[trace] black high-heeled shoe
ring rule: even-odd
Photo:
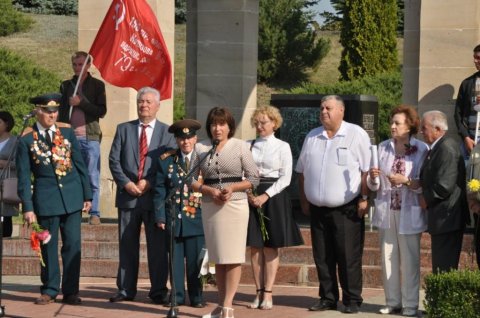
[[[248,305],[247,307],[250,309],[258,309],[260,306],[260,304],[262,301],[264,290],[265,289],[257,289],[256,292],[256,297],[253,302]]]

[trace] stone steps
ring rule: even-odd
[[[82,225],[82,260],[81,275],[93,277],[116,277],[118,264],[118,229],[116,224],[103,224],[98,226]],[[281,249],[280,254],[280,266],[276,280],[276,284],[286,284],[319,285],[311,249],[311,242],[309,229],[301,229],[306,245]],[[4,240],[3,251],[3,275],[39,275],[40,267],[38,260],[34,252],[30,250],[29,232],[22,227],[19,231],[19,237]],[[366,232],[363,262],[363,281],[365,287],[382,287],[380,255],[378,233],[374,232]],[[430,238],[428,234],[423,234],[421,241],[421,272],[423,277],[431,271]],[[471,252],[472,242],[472,235],[465,235],[461,263],[461,268],[475,268],[476,264]],[[142,230],[140,249],[140,265],[139,278],[148,278],[148,270],[146,258],[146,245],[144,235]],[[253,284],[253,279],[249,262],[249,252],[247,249],[246,262],[243,266],[241,283],[246,284]]]

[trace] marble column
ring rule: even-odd
[[[237,125],[236,137],[245,139],[254,137],[254,131],[250,125],[250,117],[256,106],[256,90],[258,47],[258,24],[259,0],[193,0],[187,2],[187,50],[186,97],[186,111],[188,117],[197,118],[203,125],[210,108],[217,106],[226,106],[233,112]],[[201,137],[206,137],[206,131],[202,128]]]
[[[473,62],[473,48],[480,43],[480,3],[476,0],[464,0],[460,2],[455,0],[405,0],[405,30],[403,80],[403,102],[418,106],[419,113],[431,110],[439,110],[445,112],[449,119],[449,134],[457,136],[457,132],[453,117],[455,101],[461,81],[476,71]]]

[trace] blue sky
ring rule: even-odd
[[[334,10],[329,0],[321,0],[318,4],[312,7],[313,10],[318,12],[319,13],[326,11],[334,12]],[[316,18],[321,24],[322,20],[320,17],[316,16]]]

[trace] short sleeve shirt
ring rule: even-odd
[[[338,207],[351,201],[360,194],[362,172],[368,171],[371,158],[370,139],[367,133],[360,126],[343,121],[335,136],[329,138],[324,128],[319,127],[309,132],[305,139],[296,167],[295,171],[304,175],[304,189],[307,199],[311,204],[322,207]]]

